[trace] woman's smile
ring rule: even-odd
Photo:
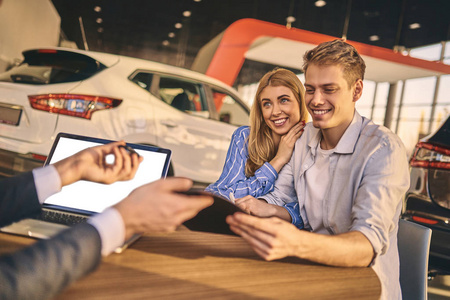
[[[264,120],[269,128],[272,130],[272,134],[280,136],[285,134],[296,124],[300,121],[300,110],[298,101],[290,89],[285,86],[267,86],[262,92],[260,97],[261,99],[261,108]]]

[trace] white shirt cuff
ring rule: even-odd
[[[54,194],[59,192],[61,189],[61,180],[59,174],[56,169],[52,164],[42,168],[39,168],[32,170],[37,194],[39,201],[41,204],[49,197]]]
[[[125,239],[125,225],[123,220],[119,212],[115,208],[111,207],[101,213],[94,216],[87,221],[96,228],[99,233],[101,240],[102,248],[101,252],[104,257],[112,253],[115,249],[123,244]]]

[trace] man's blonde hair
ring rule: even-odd
[[[306,74],[309,65],[314,64],[320,66],[338,65],[342,67],[343,75],[350,87],[359,79],[364,80],[364,75],[366,66],[364,61],[353,46],[339,39],[338,40],[330,41],[322,43],[313,49],[306,52],[303,58],[304,61],[303,68],[304,73]]]

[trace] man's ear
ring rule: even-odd
[[[360,99],[361,95],[362,97],[363,85],[363,81],[360,79],[358,79],[355,84],[354,87],[353,98],[353,102],[355,102]]]

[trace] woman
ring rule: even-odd
[[[277,68],[264,75],[260,81],[250,113],[250,126],[239,127],[233,134],[222,174],[216,182],[208,186],[205,190],[231,200],[249,195],[256,198],[273,190],[275,181],[282,167],[290,160],[295,143],[302,133],[307,115],[304,98],[305,89],[295,73],[285,69]]]

